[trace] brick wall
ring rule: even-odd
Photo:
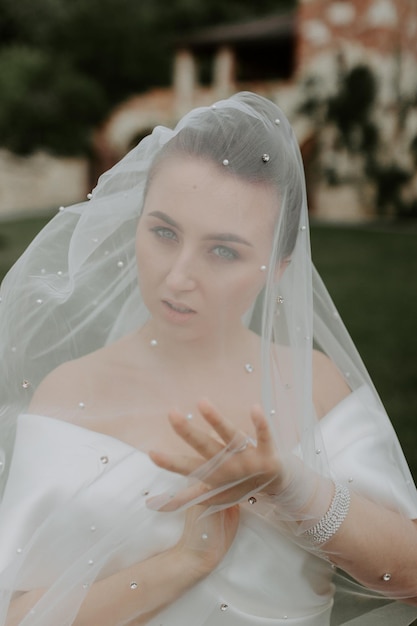
[[[382,55],[391,55],[400,52],[412,55],[417,63],[417,2],[413,0],[299,0],[298,19],[297,66],[301,70],[310,64],[315,56],[334,49],[346,42],[351,42]]]

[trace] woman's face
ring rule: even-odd
[[[265,267],[269,259],[277,208],[277,196],[271,188],[263,184],[251,183],[234,176],[208,160],[186,157],[168,159],[159,166],[150,184],[137,231],[136,246],[141,292],[154,322],[168,329],[194,338],[216,334],[221,336],[233,332],[240,323],[242,315],[248,310],[264,284],[266,275]]]

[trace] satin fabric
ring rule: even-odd
[[[15,450],[7,487],[0,511],[0,579],[2,588],[14,588],[23,591],[49,586],[77,560],[91,561],[91,577],[102,578],[135,562],[143,560],[175,544],[182,534],[185,512],[163,513],[150,510],[146,504],[148,498],[163,492],[172,484],[172,475],[155,467],[144,453],[115,438],[62,421],[39,415],[24,414],[19,417]],[[295,626],[329,626],[334,591],[332,566],[329,562],[304,550],[286,537],[270,508],[245,503],[241,505],[241,519],[234,543],[218,568],[151,621],[151,626],[185,626],[230,626],[291,624]],[[408,517],[417,517],[417,512],[410,496],[413,486],[408,484],[397,470],[395,454],[398,444],[390,422],[378,408],[369,389],[363,387],[351,394],[321,420],[319,424],[334,478],[347,484],[354,482],[356,491],[386,506],[401,510]],[[106,562],[94,560],[102,538],[107,537],[123,518],[134,514],[140,522],[134,535],[115,543],[114,550]],[[378,415],[371,428],[364,412],[371,410],[372,402]],[[176,478],[178,487],[186,479]],[[30,617],[23,622],[30,625]]]

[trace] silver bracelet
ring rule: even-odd
[[[320,546],[329,540],[338,530],[348,514],[350,502],[350,493],[348,488],[338,483],[335,486],[335,493],[329,508],[325,515],[321,518],[317,524],[302,534],[309,539],[313,545]]]

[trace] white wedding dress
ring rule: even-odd
[[[21,592],[41,587],[48,588],[57,580],[65,587],[65,573],[79,568],[85,572],[85,588],[97,575],[101,578],[169,547],[181,537],[184,512],[163,513],[150,510],[146,505],[146,498],[164,491],[171,482],[171,476],[153,465],[146,454],[112,437],[48,417],[24,414],[19,417],[15,451],[5,494],[0,509],[0,585],[2,590],[12,588]],[[151,621],[152,626],[255,626],[259,625],[324,626],[329,625],[333,601],[332,567],[328,562],[305,551],[284,536],[272,513],[265,515],[262,508],[244,503],[241,507],[240,525],[234,543],[218,568]],[[374,500],[402,511],[407,517],[416,518],[417,514],[410,495],[415,487],[406,483],[398,469],[396,437],[390,423],[376,405],[369,390],[363,387],[350,395],[321,420],[320,425],[334,477]],[[21,624],[48,624],[54,621],[36,621],[36,606]],[[102,559],[100,548],[104,540],[114,546],[105,563]],[[374,403],[377,419],[363,419],[370,402]],[[3,592],[3,614],[0,610],[0,623],[4,624],[7,596]],[[133,519],[135,530],[123,537],[123,524],[131,531]],[[48,603],[48,592],[41,601]]]

